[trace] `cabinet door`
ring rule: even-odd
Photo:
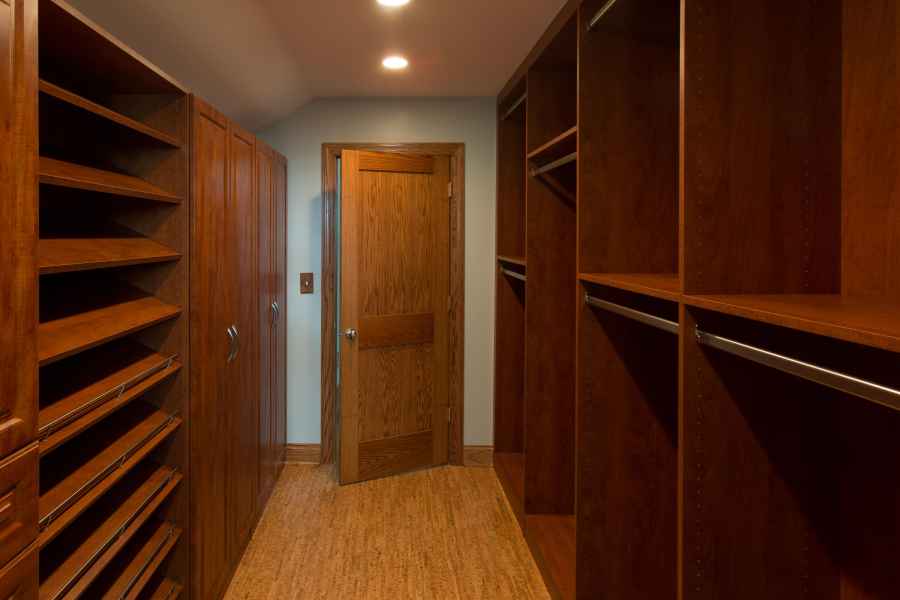
[[[37,387],[37,349],[36,345],[37,303],[36,287],[37,201],[36,193],[37,77],[36,49],[37,41],[37,0],[0,0],[0,130],[0,238],[3,242],[3,259],[0,263],[0,458],[26,445],[36,435]]]
[[[276,398],[275,403],[275,444],[276,460],[279,466],[283,464],[286,441],[286,422],[287,418],[286,393],[286,384],[287,320],[286,316],[287,300],[287,250],[286,245],[287,223],[287,163],[284,157],[278,156],[275,162],[273,181],[273,197],[275,205],[275,231],[273,238],[275,245],[275,285],[277,301],[280,308],[275,335],[276,340],[275,381]]]
[[[259,216],[260,297],[260,401],[259,438],[260,454],[259,491],[261,506],[267,499],[273,485],[275,476],[272,453],[275,427],[273,402],[275,398],[274,388],[275,384],[274,377],[276,364],[275,349],[275,327],[278,317],[273,287],[274,279],[274,256],[273,231],[275,218],[273,213],[272,190],[273,165],[270,151],[260,143],[257,149],[257,185]]]
[[[233,561],[238,560],[255,523],[259,462],[258,424],[259,416],[258,364],[259,360],[257,306],[258,267],[257,230],[258,215],[255,176],[256,141],[252,135],[232,126],[230,153],[231,195],[227,213],[229,264],[226,276],[233,290],[231,319],[236,337],[235,353],[228,368],[229,408],[231,419],[230,467],[228,477],[230,487],[228,520],[231,530],[230,554]]]
[[[229,280],[228,226],[229,172],[229,127],[227,119],[202,101],[194,99],[193,144],[191,266],[191,408],[190,413],[191,435],[191,549],[193,598],[217,598],[229,574],[227,499],[228,491],[228,450],[230,418],[228,385],[229,369],[228,358],[232,349],[226,329],[231,323],[232,284]]]

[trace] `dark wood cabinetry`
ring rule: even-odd
[[[897,519],[900,388],[897,367],[900,299],[896,262],[898,231],[898,27],[900,10],[893,1],[774,2],[635,0],[571,0],[498,98],[498,245],[495,419],[495,468],[553,596],[590,599],[895,598],[900,589],[891,569],[900,541]]]
[[[280,331],[284,322],[284,259],[284,222],[286,190],[284,159],[202,100],[194,98],[193,130],[192,323],[192,349],[195,360],[192,375],[192,507],[193,595],[199,598],[219,598],[227,585],[275,483],[283,457],[283,402],[280,389],[285,361]]]

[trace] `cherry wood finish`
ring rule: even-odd
[[[39,168],[40,182],[43,184],[98,192],[134,198],[139,198],[167,203],[179,203],[183,200],[180,196],[170,193],[148,182],[132,176],[65,162],[46,157],[41,157]]]
[[[36,446],[32,445],[3,460],[0,464],[0,489],[4,490],[0,496],[0,564],[5,565],[36,539],[38,530],[38,512],[35,500],[38,490],[38,455]]]
[[[0,570],[0,595],[9,598],[36,598],[38,594],[38,556],[37,549],[33,547],[21,554],[14,560]]]
[[[122,600],[139,598],[141,593],[153,578],[157,570],[176,544],[181,535],[182,531],[170,523],[149,521],[131,541],[125,551],[113,560],[87,593],[90,597],[106,600]]]
[[[601,274],[595,273],[581,273],[578,278],[583,282],[597,284],[665,300],[680,301],[682,296],[680,291],[681,285],[678,274],[672,273],[605,273]]]
[[[38,210],[35,180],[37,165],[37,36],[37,0],[14,0],[0,2],[0,138],[0,221],[0,237],[4,242],[4,255],[0,268],[0,456],[6,456],[28,444],[35,437],[37,426],[37,288],[35,276],[37,265]]]
[[[139,237],[124,237],[120,238],[44,238],[40,240],[38,250],[40,274],[49,274],[118,267],[179,260],[182,256],[173,250],[152,240]]]
[[[497,250],[499,255],[518,257],[525,257],[525,208],[526,162],[524,158],[526,151],[526,130],[525,126],[527,99],[515,111],[507,117],[505,107],[499,105],[497,164]],[[523,88],[522,94],[526,93]]]
[[[494,452],[493,459],[493,466],[500,482],[504,489],[508,501],[521,527],[524,528],[525,523],[524,502],[524,452]]]
[[[575,579],[576,525],[574,517],[559,515],[527,515],[525,528],[526,538],[550,592],[553,597],[560,600],[575,598]]]

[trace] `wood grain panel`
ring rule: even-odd
[[[75,164],[53,159],[46,157],[40,157],[39,181],[43,184],[90,191],[168,203],[180,203],[182,198],[136,177]]]
[[[41,274],[61,273],[97,269],[118,267],[179,260],[182,256],[177,252],[152,240],[140,237],[130,237],[112,238],[100,237],[98,238],[42,238],[39,243],[39,268]]]
[[[0,565],[6,565],[17,554],[36,539],[38,531],[38,454],[36,445],[32,445],[0,463]]]
[[[359,476],[363,479],[371,479],[381,477],[425,467],[433,465],[431,452],[433,443],[431,430],[420,433],[359,443]]]
[[[407,345],[415,345],[431,343],[434,339],[435,329],[434,313],[412,315],[398,315],[371,317],[364,317],[360,320],[359,337],[359,345],[362,350],[385,347],[391,347]]]
[[[13,600],[38,598],[38,549],[33,547],[0,570],[0,596]]]
[[[576,596],[575,548],[576,534],[574,517],[562,515],[526,515],[525,534],[535,560],[542,572],[551,596],[559,600],[574,600]]]
[[[0,4],[0,142],[0,225],[0,237],[3,241],[4,254],[0,269],[0,456],[5,456],[27,444],[35,436],[37,424],[37,283],[35,275],[37,271],[38,203],[36,186],[37,156],[37,0],[15,0]]]
[[[360,171],[373,171],[407,173],[430,174],[434,173],[434,157],[421,154],[407,154],[396,152],[368,152],[362,151],[360,155]]]
[[[496,282],[495,383],[494,394],[494,445],[498,453],[524,453],[525,369],[525,283],[507,277],[498,272]]]
[[[359,405],[360,441],[365,442],[387,437],[392,437],[430,430],[432,426],[432,406],[434,399],[433,377],[434,359],[432,345],[428,346],[372,350],[361,352],[359,357],[360,377],[368,383],[365,389],[360,391]]]

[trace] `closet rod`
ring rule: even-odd
[[[507,120],[527,99],[527,92],[520,97],[513,104],[506,112],[503,116],[501,120]]]
[[[617,0],[608,0],[598,11],[588,24],[587,30],[591,32],[602,19],[613,7],[616,4]]]
[[[746,359],[836,390],[841,391],[895,410],[900,410],[900,391],[842,373],[726,338],[704,332],[697,327],[696,336],[699,343]]]
[[[527,276],[517,272],[506,269],[501,267],[500,270],[502,273],[512,278],[525,282],[527,281]]]
[[[578,155],[577,151],[538,168],[532,169],[531,173],[532,177],[536,177],[577,160]]]
[[[680,330],[679,323],[627,307],[604,300],[585,294],[585,303],[593,307],[599,308],[662,330],[674,334],[678,334]]]

